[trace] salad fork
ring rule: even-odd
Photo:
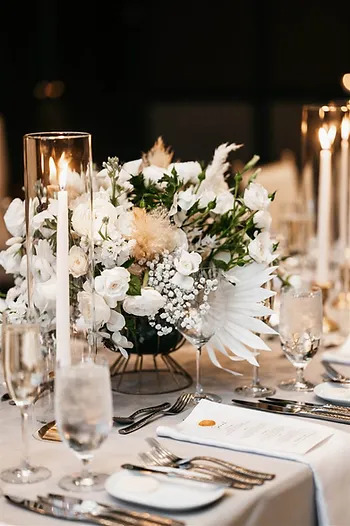
[[[177,399],[172,406],[167,409],[160,410],[153,412],[149,414],[143,418],[132,424],[119,430],[119,434],[128,434],[137,430],[143,427],[160,416],[171,415],[176,415],[182,412],[189,404],[193,399],[193,393],[182,393]]]
[[[275,478],[274,474],[249,469],[224,460],[209,456],[198,456],[183,458],[176,455],[164,447],[154,438],[147,438],[146,440],[152,448],[149,453],[158,459],[159,465],[166,465],[176,467],[195,467],[197,462],[202,462],[200,461],[209,462],[215,464],[229,472],[230,472],[254,479],[259,479],[263,481],[271,480]]]

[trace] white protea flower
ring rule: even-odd
[[[236,267],[226,273],[226,280],[221,280],[210,309],[209,314],[217,328],[214,335],[209,341],[206,346],[210,358],[214,365],[223,368],[217,359],[216,352],[220,353],[234,361],[245,360],[254,365],[258,365],[255,356],[255,350],[270,350],[264,341],[257,334],[278,334],[259,318],[270,315],[274,312],[262,303],[267,299],[272,297],[275,293],[262,287],[274,277],[273,272],[278,267],[268,267],[264,264],[252,263],[242,267]],[[233,374],[240,374],[228,369],[224,369]]]

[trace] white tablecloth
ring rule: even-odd
[[[276,473],[276,479],[250,491],[230,490],[225,498],[208,508],[186,513],[171,515],[183,519],[188,525],[253,526],[315,526],[315,517],[312,473],[308,467],[300,463],[247,453],[238,452],[164,439],[164,444],[180,455],[210,454],[253,469]],[[49,491],[60,492],[57,482],[62,476],[80,468],[79,461],[64,444],[39,441],[33,438],[31,444],[31,458],[33,463],[45,465],[53,472],[49,480],[29,486],[17,486],[0,483],[2,492],[34,498],[38,494],[44,494]],[[97,470],[111,473],[119,469],[120,465],[125,462],[140,463],[136,453],[150,449],[144,438],[155,435],[159,420],[133,434],[121,436],[115,427],[110,436],[96,456],[93,465]],[[3,402],[0,406],[0,470],[15,465],[19,462],[21,448],[19,410]],[[237,362],[235,369],[245,374],[244,379],[232,376],[213,367],[203,355],[203,383],[207,389],[220,394],[225,403],[230,403],[235,386],[250,378],[251,366],[244,362]],[[282,379],[291,377],[294,373],[293,368],[282,354],[277,341],[273,345],[275,351],[260,355],[262,381],[274,386]],[[67,521],[43,517],[13,506],[0,497],[0,521],[16,526],[67,525]],[[179,393],[145,396],[114,394],[114,414],[127,415],[137,408],[175,399]],[[187,346],[173,354],[188,371],[194,373],[194,351]],[[322,381],[318,355],[306,371],[307,378],[317,383]],[[277,397],[306,399],[319,402],[312,393],[298,395],[277,390]],[[103,491],[85,495],[112,504],[113,499]],[[186,417],[187,412],[179,416],[165,417],[161,421],[165,426]],[[330,423],[325,424],[350,433],[350,426]],[[342,524],[331,526],[348,526],[350,522],[350,509]],[[343,491],[346,500],[350,488],[338,487],[333,491]]]

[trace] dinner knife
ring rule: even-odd
[[[100,517],[95,517],[90,514],[74,513],[66,509],[56,507],[52,505],[47,505],[44,503],[39,501],[35,501],[19,497],[9,495],[5,495],[6,499],[13,504],[41,515],[49,516],[57,518],[79,521],[89,522],[103,526],[125,526],[125,521],[122,519],[107,519]]]
[[[183,471],[185,470],[176,469],[172,471],[160,468],[152,469],[154,468],[140,466],[131,464],[124,464],[120,467],[127,470],[146,474],[157,475],[163,475],[170,478],[180,478],[180,479],[198,482],[224,486],[231,487],[231,481],[228,481],[228,479],[212,475],[211,477],[203,475],[204,476],[195,475],[191,472]]]
[[[254,402],[238,399],[232,399],[232,402],[236,405],[245,408],[249,408],[267,412],[288,415],[292,415],[317,419],[344,424],[350,424],[350,415],[341,414],[337,414],[333,412],[321,411],[314,412],[313,408],[307,409],[300,406],[286,406],[260,401]]]
[[[272,397],[266,397],[263,401],[267,401],[272,403],[291,404],[295,405],[304,406],[308,408],[329,409],[335,410],[349,414],[350,414],[350,406],[344,406],[332,404],[317,404],[309,402],[284,399]]]

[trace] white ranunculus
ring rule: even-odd
[[[190,290],[192,289],[194,284],[194,280],[191,276],[187,276],[180,273],[181,272],[176,272],[174,276],[172,277],[170,281],[175,285],[185,290]]]
[[[114,224],[117,217],[117,210],[108,199],[108,194],[104,192],[99,192],[94,196],[93,205],[93,237],[94,241],[102,241],[100,233],[101,230],[104,236],[110,228],[114,229]],[[90,210],[90,206],[88,202],[83,202],[74,208],[72,216],[72,224],[74,231],[81,236],[85,236],[89,237],[91,228],[90,221],[91,214]]]
[[[201,174],[202,170],[200,163],[196,161],[189,161],[183,162],[171,163],[168,168],[168,171],[171,173],[174,167],[176,171],[178,176],[182,180],[185,186],[189,181],[193,184],[198,184],[199,180],[198,176]]]
[[[176,270],[181,274],[187,276],[193,273],[198,271],[200,264],[202,260],[201,255],[195,252],[189,252],[184,249],[181,253],[179,258],[175,258],[174,262]]]
[[[152,165],[144,167],[142,171],[146,185],[153,183],[154,184],[158,183],[162,178],[165,174],[171,175],[170,174],[170,172],[165,168],[160,167],[155,165]]]
[[[126,297],[123,303],[123,308],[127,313],[138,316],[153,316],[165,305],[166,299],[157,291],[151,288],[142,288],[141,291],[141,295],[129,296]]]
[[[191,187],[184,191],[180,191],[178,194],[177,202],[177,206],[182,210],[187,211],[193,206],[198,199],[198,195],[197,197],[193,192],[192,188]]]
[[[221,193],[216,197],[216,205],[214,209],[213,210],[214,213],[221,215],[226,213],[231,210],[232,210],[234,203],[234,198],[231,192],[230,191],[226,191]]]
[[[25,203],[20,199],[16,197],[10,204],[4,216],[5,225],[7,229],[12,236],[19,236],[23,237],[25,234]]]
[[[255,213],[253,217],[253,221],[257,228],[261,229],[262,230],[269,230],[271,225],[272,219],[271,214],[266,210],[260,210]]]
[[[16,274],[20,272],[20,269],[22,257],[22,243],[15,243],[11,245],[10,244],[9,248],[0,252],[0,264],[5,270],[6,274]]]
[[[90,207],[88,203],[80,203],[74,210],[72,216],[72,226],[76,233],[77,233],[81,236],[89,236],[90,232],[90,224],[91,218]]]
[[[100,294],[111,308],[115,308],[118,302],[124,300],[129,287],[130,275],[127,269],[120,267],[116,267],[114,268],[104,270],[100,276],[95,277],[95,287],[98,294]]]
[[[73,277],[77,278],[86,274],[88,269],[88,260],[86,255],[84,251],[80,247],[76,246],[72,246],[69,252],[69,271],[73,276]]]
[[[204,190],[202,194],[200,195],[199,204],[199,208],[202,209],[207,207],[209,203],[215,200],[216,196],[215,192],[211,190]]]
[[[277,254],[273,252],[273,245],[274,243],[270,236],[269,232],[261,232],[249,243],[248,247],[249,255],[253,259],[258,263],[264,263],[268,264],[272,262],[277,256]]]
[[[249,209],[253,211],[260,210],[267,210],[271,202],[268,192],[262,185],[258,183],[253,182],[245,189],[243,199],[244,203]]]
[[[110,318],[107,324],[107,328],[112,332],[119,331],[125,326],[125,319],[123,315],[117,311],[111,310],[110,317]]]
[[[109,307],[103,298],[98,294],[94,292],[94,308],[95,322],[97,326],[101,326],[109,321],[111,313],[111,311]],[[83,317],[85,322],[88,324],[92,322],[92,314],[93,310],[92,301],[92,292],[84,290],[79,292],[77,296],[78,301],[79,309]]]
[[[33,294],[33,301],[38,310],[42,312],[45,311],[54,311],[56,307],[56,301],[57,289],[56,276],[54,273],[47,281],[43,282],[36,281]]]

